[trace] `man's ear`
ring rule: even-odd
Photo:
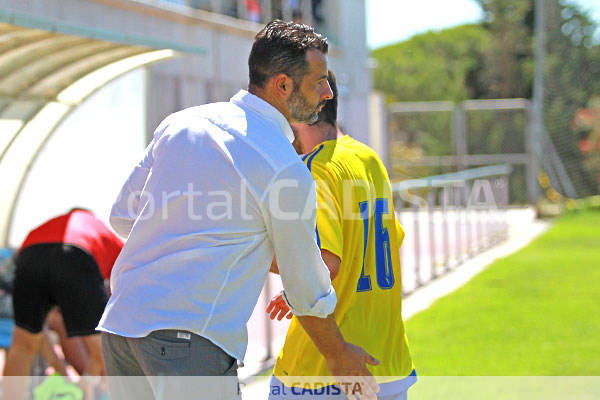
[[[290,96],[294,89],[294,83],[292,79],[287,75],[283,73],[281,73],[272,78],[272,84],[275,91],[279,96],[286,99]]]

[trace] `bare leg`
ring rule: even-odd
[[[3,374],[5,378],[3,384],[3,398],[17,400],[28,398],[28,391],[29,381],[26,377],[30,375],[31,364],[34,357],[40,348],[43,333],[33,334],[21,328],[15,326],[13,331],[12,342],[7,355]]]
[[[106,375],[106,371],[103,357],[102,353],[101,334],[92,334],[94,335],[83,336],[82,338],[89,353],[91,358],[90,362],[87,369],[85,373],[92,376],[99,375],[101,376]]]
[[[58,308],[54,308],[49,312],[46,322],[49,328],[54,331],[59,335],[61,346],[67,362],[72,365],[79,375],[83,375],[84,371],[86,371],[90,362],[90,357],[83,341],[81,337],[68,337],[66,333],[62,316]]]
[[[44,329],[41,339],[40,352],[45,360],[54,368],[56,372],[60,373],[62,376],[66,376],[67,374],[65,362],[59,357],[55,350],[47,329]]]

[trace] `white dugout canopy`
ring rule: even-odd
[[[174,49],[157,50],[157,46],[140,45],[134,42],[103,40],[102,34],[84,35],[61,33],[65,28],[49,25],[43,29],[37,29],[29,24],[13,24],[6,14],[0,15],[0,37],[0,247],[6,247],[15,209],[29,171],[43,147],[63,120],[93,93],[111,81],[136,68],[179,55]]]

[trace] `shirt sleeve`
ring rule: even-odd
[[[314,182],[305,166],[300,161],[280,172],[269,186],[263,197],[263,206],[265,210],[265,223],[276,254],[279,271],[284,288],[283,298],[296,316],[314,316],[324,318],[334,311],[337,300],[335,291],[331,284],[329,271],[321,257],[316,236],[316,192]]]
[[[109,221],[112,227],[121,237],[126,238],[128,237],[138,216],[141,211],[140,206],[140,200],[142,196],[144,187],[154,163],[154,152],[157,142],[168,125],[167,120],[164,120],[156,130],[153,139],[146,149],[143,158],[134,168],[125,182],[115,202],[112,207]]]

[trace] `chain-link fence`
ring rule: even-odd
[[[526,204],[534,200],[537,185],[535,161],[532,154],[532,123],[530,101],[523,99],[499,99],[497,100],[470,100],[457,104],[450,102],[426,102],[392,103],[388,109],[388,151],[389,169],[392,180],[414,179],[430,175],[454,172],[476,167],[504,163],[512,165],[511,184],[509,198],[511,204]]]
[[[394,103],[389,106],[388,127],[388,147],[389,173],[393,180],[413,179],[456,171],[456,159],[454,151],[452,126],[453,122],[454,102],[416,102],[414,103]]]
[[[543,169],[542,185],[546,179],[562,196],[581,198],[600,193],[600,65],[600,35],[597,31],[598,24],[590,19],[589,14],[582,13],[568,1],[547,1],[537,0],[536,5],[536,83],[534,90],[534,99],[537,103],[536,111],[541,122],[538,131],[540,146],[537,150]]]

